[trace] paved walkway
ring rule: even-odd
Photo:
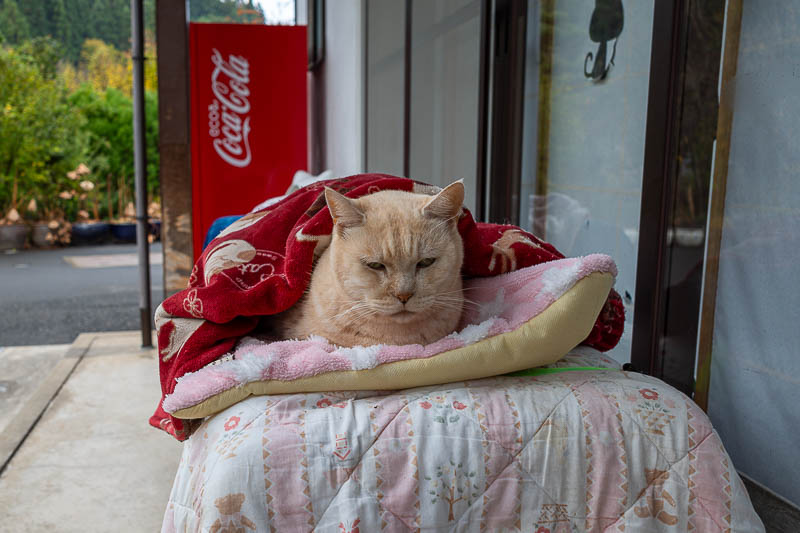
[[[181,445],[172,438],[148,425],[147,421],[160,395],[157,374],[157,359],[154,349],[140,349],[140,332],[84,333],[71,345],[0,349],[0,410],[0,503],[3,519],[0,523],[0,532],[53,532],[158,531],[181,452]]]

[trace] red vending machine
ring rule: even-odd
[[[206,232],[213,221],[220,216],[244,214],[266,198],[283,194],[290,184],[295,171],[307,168],[307,121],[306,88],[307,48],[305,26],[279,26],[191,23],[190,30],[192,195],[194,260],[199,257]]]

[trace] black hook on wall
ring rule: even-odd
[[[591,41],[599,43],[596,55],[589,51],[584,62],[584,75],[596,82],[603,81],[614,62],[618,37],[621,33],[624,25],[624,14],[622,0],[595,0],[595,7],[591,19],[589,32]],[[613,39],[614,42],[611,59],[606,64],[607,42]],[[587,68],[591,60],[595,60],[591,72]]]

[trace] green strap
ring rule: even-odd
[[[536,376],[557,373],[571,371],[605,371],[620,370],[615,368],[597,367],[568,367],[550,368],[546,367],[542,368],[533,368],[510,373],[503,375],[516,377],[521,376]]]

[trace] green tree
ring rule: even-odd
[[[58,79],[49,79],[42,74],[38,60],[27,53],[0,46],[0,206],[4,211],[33,199],[46,211],[55,209],[58,204],[58,188],[67,171],[75,164],[83,149],[82,120],[79,114],[68,105],[64,88]]]
[[[252,1],[238,0],[191,0],[190,5],[190,17],[192,21],[207,22],[263,23],[264,18],[263,11],[258,5],[254,5]]]
[[[29,38],[30,34],[30,29],[28,21],[18,6],[15,0],[4,0],[0,9],[0,31],[8,42],[14,44],[20,43]]]
[[[132,85],[132,72],[130,56],[124,52],[120,51],[104,42],[97,39],[87,39],[84,44],[81,54],[81,67],[86,71],[87,79],[97,91],[101,92],[109,88],[113,88],[129,92]]]
[[[81,61],[75,66],[71,63],[63,63],[60,68],[60,74],[64,79],[66,84],[71,90],[75,90],[84,83],[92,85],[96,91],[102,92],[109,88],[115,88],[130,96],[132,87],[132,62],[130,53],[118,50],[112,46],[97,39],[87,39],[84,43],[81,53]],[[157,91],[157,66],[155,45],[151,42],[145,42],[145,89],[149,91]]]
[[[57,41],[64,44],[71,48],[75,39],[73,28],[70,23],[68,15],[64,4],[64,0],[52,0],[51,9],[48,17],[41,20],[49,20],[49,30],[47,34]],[[28,20],[37,20],[30,18]]]
[[[131,29],[130,0],[94,0],[88,19],[89,28],[92,37],[99,39],[111,44],[119,50],[125,50],[130,49],[130,35]]]
[[[19,3],[20,10],[28,21],[31,31],[31,36],[35,37],[54,34],[48,14],[48,7],[47,3],[37,0],[24,0]]]
[[[58,73],[58,64],[60,60],[59,44],[49,36],[42,37],[37,37],[23,43],[17,47],[17,51],[23,56],[27,57],[35,63],[39,71],[44,78],[48,80],[53,80]]]
[[[92,0],[69,0],[69,9],[67,12],[67,18],[68,24],[71,29],[71,33],[69,41],[63,43],[65,50],[65,59],[73,63],[79,62],[82,47],[85,40],[89,38],[96,37],[93,33],[93,29],[89,23],[92,6]]]
[[[159,166],[160,161],[159,138],[158,107],[158,97],[156,91],[145,91],[145,126],[146,143],[147,187],[150,200],[160,199],[160,189]]]
[[[102,92],[95,91],[89,84],[84,84],[70,96],[69,102],[87,119],[85,129],[89,135],[88,144],[88,162],[93,171],[98,185],[103,192],[102,210],[109,216],[119,216],[128,201],[133,201],[134,179],[132,101],[128,96],[119,90],[110,88]],[[147,91],[145,97],[145,119],[148,193],[151,198],[157,198],[159,191],[158,166],[159,162],[158,141],[158,111],[157,98],[155,92]]]

